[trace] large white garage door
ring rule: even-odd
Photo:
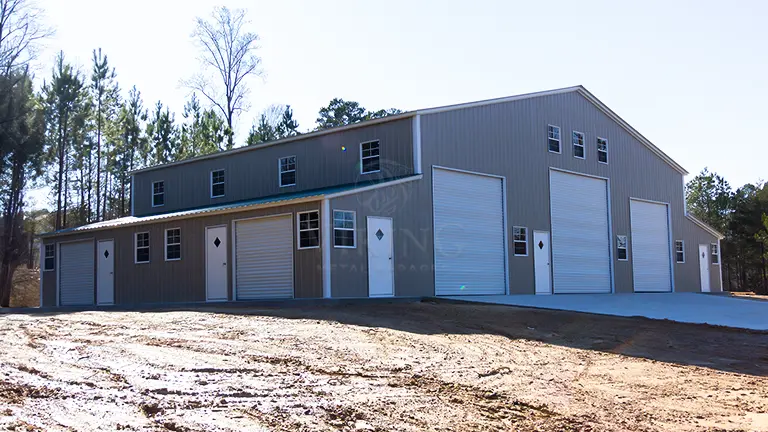
[[[293,283],[293,228],[291,215],[278,216],[239,221],[235,222],[236,284],[236,292],[238,300],[270,298],[290,298],[294,296]]]
[[[608,213],[607,181],[600,179],[551,170],[550,175],[550,193],[552,236],[553,284],[555,293],[611,293],[610,245]]]
[[[435,287],[436,295],[457,295],[502,294],[506,292],[505,240],[502,179],[495,177],[465,173],[441,169],[433,169],[433,192],[435,247]]]
[[[630,204],[631,222],[631,244],[633,269],[634,291],[639,292],[668,292],[672,290],[671,279],[671,255],[669,239],[669,230],[667,206],[662,204],[631,200]]]
[[[79,305],[92,305],[95,299],[94,268],[94,244],[91,240],[87,241],[60,244],[59,277],[60,305],[64,306]]]

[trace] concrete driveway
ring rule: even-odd
[[[467,296],[447,297],[453,300],[572,311],[619,316],[638,316],[656,319],[666,319],[679,322],[716,325],[737,328],[768,331],[768,302],[734,298],[725,296],[690,293],[651,293],[645,294],[576,294],[539,296],[531,295],[487,296]]]

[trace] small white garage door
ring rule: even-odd
[[[270,217],[239,221],[235,222],[236,279],[235,277],[237,299],[242,300],[271,298],[290,298],[294,296],[293,283],[293,228],[291,215]]]
[[[94,244],[91,240],[87,241],[60,244],[59,257],[59,283],[60,305],[64,306],[83,305],[93,305],[95,300],[94,267]]]
[[[494,177],[440,169],[433,169],[433,202],[435,245],[435,287],[436,295],[457,295],[504,294],[506,290],[505,240],[502,179]]]
[[[601,179],[551,170],[550,175],[550,194],[552,235],[553,285],[555,293],[611,293],[610,243],[608,215],[607,181]]]
[[[666,204],[661,204],[635,200],[630,200],[631,224],[631,243],[634,291],[639,292],[667,292],[672,291],[671,278],[671,253],[669,239],[668,208]]]

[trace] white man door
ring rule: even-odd
[[[369,297],[385,297],[394,295],[394,273],[393,250],[393,238],[392,219],[380,217],[367,217],[368,271]]]
[[[534,255],[535,277],[535,294],[552,294],[551,283],[551,266],[550,243],[550,237],[549,232],[541,231],[534,231],[533,243]]]
[[[228,279],[227,244],[227,230],[226,226],[206,227],[206,244],[205,248],[206,256],[206,295],[207,301],[225,301],[228,299],[227,284]]]
[[[698,255],[700,271],[700,286],[702,292],[711,292],[710,283],[710,261],[709,254],[710,252],[709,245],[705,244],[699,244],[699,251]]]
[[[96,257],[97,261],[97,305],[109,305],[114,304],[114,240],[109,240],[102,240],[98,242],[98,248]]]

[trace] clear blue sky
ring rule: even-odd
[[[613,1],[392,1],[213,1],[151,0],[116,1],[84,0],[37,0],[56,32],[42,53],[38,77],[48,78],[55,53],[62,49],[68,59],[89,70],[92,50],[101,47],[115,68],[124,91],[136,84],[148,107],[160,99],[180,115],[188,92],[178,84],[198,69],[197,51],[190,37],[195,16],[208,15],[215,4],[247,9],[253,30],[260,34],[265,78],[251,80],[250,110],[240,118],[237,132],[241,141],[259,111],[272,104],[291,104],[302,129],[312,128],[318,109],[334,97],[356,100],[369,109],[394,107],[407,110],[517,94],[581,84],[694,175],[706,166],[724,176],[733,186],[768,178],[768,148],[764,127],[768,119],[768,1],[647,1],[636,4]]]

